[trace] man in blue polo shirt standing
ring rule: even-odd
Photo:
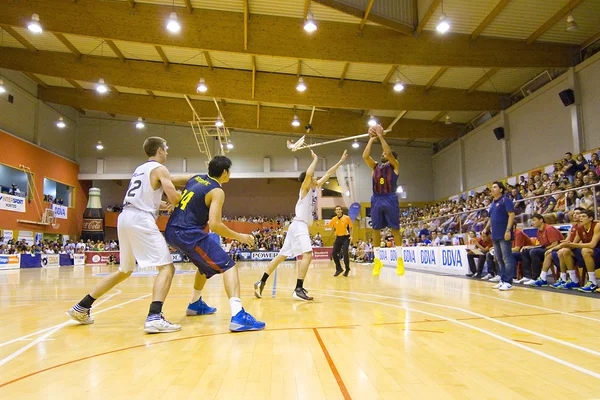
[[[503,183],[497,181],[492,184],[491,191],[493,197],[493,201],[489,210],[489,220],[486,227],[487,231],[491,224],[491,234],[494,246],[495,257],[499,265],[501,280],[494,288],[504,291],[512,290],[512,280],[515,275],[515,263],[512,254],[511,243],[513,239],[513,235],[512,228],[514,220],[514,205],[512,201],[504,195],[506,190]]]

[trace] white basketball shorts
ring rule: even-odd
[[[130,207],[126,207],[118,217],[117,231],[118,235],[120,251],[120,263],[119,270],[122,272],[129,272],[134,270],[136,261],[140,267],[156,267],[171,264],[172,260],[165,238],[157,227],[156,222],[152,214]]]
[[[293,220],[289,228],[284,243],[278,255],[284,255],[288,257],[296,257],[307,252],[312,252],[312,249],[308,226],[305,222]]]

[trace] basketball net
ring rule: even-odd
[[[346,208],[349,208],[352,203],[356,202],[356,177],[355,164],[350,163],[342,165],[337,169],[336,174],[338,181],[338,183],[342,191],[342,197]]]

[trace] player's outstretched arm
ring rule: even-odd
[[[329,169],[323,177],[318,180],[318,185],[319,187],[323,185],[336,171],[339,166],[346,160],[347,156],[347,151],[345,150],[339,161],[331,168]]]
[[[225,197],[224,191],[218,187],[209,192],[208,196],[210,197],[209,220],[209,226],[212,231],[219,235],[236,240],[242,243],[247,244],[250,248],[254,247],[254,235],[243,234],[236,232],[227,227],[222,221],[222,208]]]
[[[185,187],[185,186],[189,180],[193,178],[196,175],[192,174],[189,174],[185,175],[171,175],[171,181],[175,187]]]
[[[397,174],[400,163],[396,160],[388,143],[385,141],[383,133],[384,133],[383,127],[379,124],[373,128],[382,145],[383,151],[386,157],[393,167]]]
[[[364,149],[362,157],[365,162],[371,169],[375,168],[376,164],[376,163],[370,155],[372,145],[377,138],[378,137],[372,136],[371,136],[367,144]],[[368,132],[371,133],[371,127]]]
[[[167,197],[170,203],[174,205],[174,206],[178,205],[181,198],[181,193],[177,191],[171,180],[171,177],[166,167],[162,166],[155,168],[152,172],[152,174],[156,174],[156,176],[163,187],[164,193]]]
[[[310,188],[310,184],[315,171],[318,160],[318,156],[311,150],[311,155],[313,158],[313,160],[309,166],[306,172],[306,175],[303,182],[301,187],[303,195],[306,195]]]

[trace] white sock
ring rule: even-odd
[[[197,302],[201,297],[201,292],[203,291],[199,290],[193,289],[192,298],[190,304],[193,303]]]
[[[575,270],[569,270],[567,271],[572,282],[577,283],[579,282],[579,280],[578,278]]]
[[[560,279],[562,279],[564,281],[568,280],[567,279],[567,273],[565,272],[561,272],[560,275]]]
[[[546,281],[547,275],[548,274],[547,271],[541,271],[540,278],[544,281]]]
[[[232,315],[233,316],[237,315],[242,309],[242,303],[240,298],[236,297],[232,297],[229,299],[229,303]]]
[[[379,259],[379,251],[380,247],[375,247],[374,250],[374,259],[380,260]]]
[[[595,285],[597,285],[597,281],[595,271],[593,272],[588,272],[589,278],[590,281]]]

